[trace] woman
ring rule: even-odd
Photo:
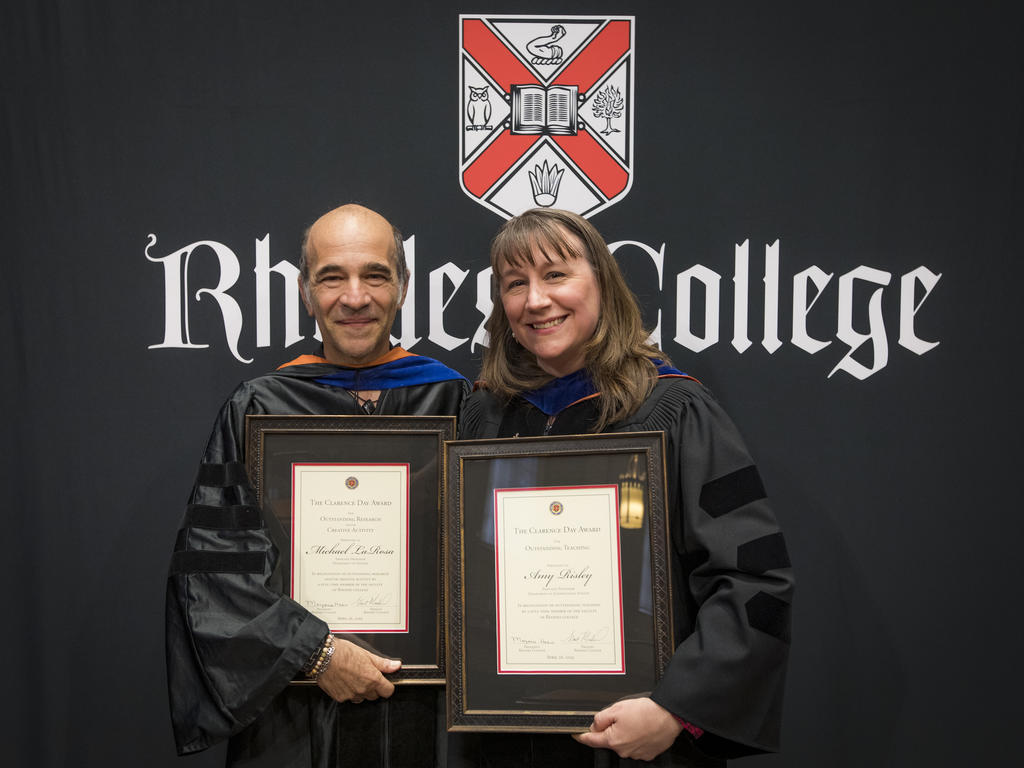
[[[577,744],[562,736],[477,735],[474,760],[485,765],[615,765],[615,755],[673,765],[721,765],[725,759],[777,749],[789,635],[789,612],[793,583],[785,546],[756,469],[732,423],[701,384],[668,366],[664,353],[647,343],[639,308],[605,242],[588,221],[570,212],[537,208],[507,222],[495,236],[491,252],[496,301],[487,325],[491,342],[483,360],[482,381],[461,415],[460,438],[479,438],[663,430],[666,438],[667,495],[674,596],[673,615],[678,646],[663,679],[649,695],[623,700],[598,713],[589,732],[575,736]]]

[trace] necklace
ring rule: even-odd
[[[361,410],[368,415],[372,415],[375,411],[378,403],[379,391],[375,392],[366,392],[365,394],[370,396],[364,397],[364,393],[352,390],[348,390],[358,403]]]

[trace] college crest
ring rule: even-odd
[[[460,185],[468,196],[507,219],[533,207],[558,207],[587,217],[623,199],[631,187],[633,170],[633,61],[634,17],[462,15],[460,19]]]

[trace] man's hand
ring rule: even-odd
[[[383,677],[383,673],[394,673],[400,668],[401,662],[380,657],[371,653],[348,641],[336,638],[334,643],[335,649],[330,663],[316,682],[326,693],[339,702],[349,701],[356,703],[381,697],[387,698],[394,692],[394,685]]]
[[[681,723],[666,710],[648,697],[620,700],[596,714],[589,732],[572,735],[576,740],[588,746],[613,749],[619,757],[643,760],[652,760],[671,746],[682,729]]]

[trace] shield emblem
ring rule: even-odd
[[[507,219],[534,207],[558,207],[587,217],[623,199],[631,188],[633,171],[633,75],[634,17],[460,15],[460,186],[468,196]]]

